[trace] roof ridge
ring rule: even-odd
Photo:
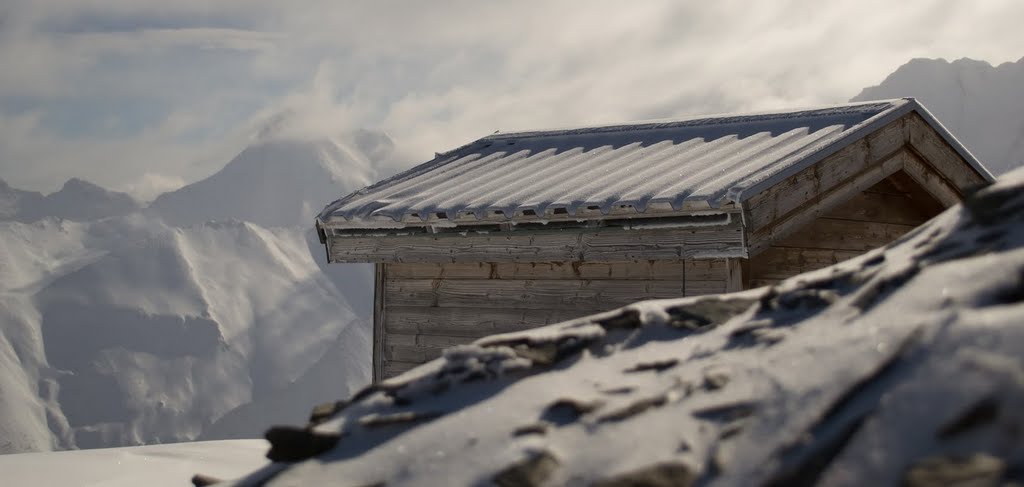
[[[844,116],[857,113],[872,112],[880,112],[899,104],[906,102],[907,98],[898,98],[812,107],[794,108],[745,113],[735,113],[705,114],[673,118],[646,120],[589,126],[520,131],[490,134],[473,142],[543,136],[570,135],[670,128],[684,128],[690,126],[720,125],[757,122],[814,116],[819,112],[823,116]]]

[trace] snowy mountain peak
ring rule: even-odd
[[[308,226],[325,203],[366,185],[376,179],[378,163],[389,156],[395,145],[385,133],[366,130],[357,130],[334,135],[311,138],[276,136],[262,138],[243,150],[220,171],[205,179],[158,197],[149,209],[173,225],[190,225],[209,220],[234,218],[272,227],[289,226]]]

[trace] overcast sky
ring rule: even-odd
[[[1024,57],[1024,3],[1018,0],[932,1],[855,0],[689,1],[632,0],[518,1],[150,0],[1,0],[0,5],[0,177],[21,188],[52,191],[69,177],[77,176],[145,198],[213,173],[243,147],[263,120],[286,108],[305,114],[310,129],[326,131],[357,127],[383,129],[393,136],[409,164],[491,132],[843,102],[914,57],[975,58],[998,64]]]

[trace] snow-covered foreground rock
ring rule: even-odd
[[[200,470],[224,477],[235,477],[268,463],[263,454],[268,446],[264,440],[229,440],[217,441],[75,451],[16,454],[0,456],[0,467],[4,485],[47,487],[82,486],[127,487],[131,486],[166,487],[188,486],[196,470]]]
[[[251,474],[236,485],[736,485],[995,485],[1024,481],[1024,228],[1024,172],[1019,170],[892,244],[840,265],[789,279],[778,286],[725,295],[639,303],[615,311],[524,332],[493,336],[447,351],[444,357],[358,393],[351,400],[316,407],[308,427],[273,427],[267,433],[275,463]]]

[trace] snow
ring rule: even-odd
[[[347,401],[317,408],[309,428],[275,428],[268,432],[271,458],[295,460],[258,469],[233,485],[605,485],[637,485],[630,482],[672,479],[677,485],[762,485],[919,485],[927,477],[944,486],[958,474],[1005,482],[1017,480],[1024,465],[1024,443],[1016,433],[1024,427],[1024,301],[1024,169],[1014,172],[892,244],[835,266],[788,279],[778,286],[725,295],[642,302],[618,310],[532,330],[490,337],[448,351],[442,358],[363,390]]]
[[[0,347],[6,384],[0,396],[0,431],[7,432],[0,447],[5,452],[131,445],[159,442],[258,436],[266,423],[301,419],[307,403],[349,393],[369,380],[369,303],[363,289],[370,280],[369,272],[346,272],[356,282],[337,284],[313,257],[317,239],[311,230],[271,229],[232,220],[177,229],[135,214],[85,224],[48,219],[32,224],[0,222],[0,272],[2,276]]]
[[[143,485],[154,487],[181,487],[191,485],[190,480],[199,470],[219,479],[237,477],[268,462],[263,455],[267,446],[265,440],[231,440],[145,446],[141,447],[100,449],[77,451],[17,454],[0,456],[0,467],[5,485],[46,487],[51,486],[86,486],[123,487]]]
[[[1016,62],[993,66],[986,62],[964,58],[953,62],[937,59],[915,59],[900,67],[877,86],[866,88],[851,101],[857,101],[912,96],[918,99],[988,167],[997,175],[1024,164],[1024,99],[1021,95],[1021,88],[1024,84],[1024,58]]]
[[[157,197],[148,210],[170,224],[182,226],[201,223],[207,220],[240,219],[267,227],[282,226],[310,226],[324,201],[334,199],[339,191],[353,191],[376,180],[379,163],[389,156],[394,143],[384,134],[366,131],[356,131],[308,140],[304,139],[269,137],[259,140],[239,154],[220,171],[205,179]]]
[[[386,157],[392,144],[385,134],[357,130],[333,137],[297,138],[268,133],[232,161],[223,171],[164,199],[168,203],[142,212],[103,211],[102,201],[118,201],[117,195],[80,180],[69,181],[62,190],[46,197],[0,185],[0,202],[14,209],[0,221],[0,411],[0,453],[123,446],[193,440],[259,437],[267,424],[302,420],[308,404],[346,395],[369,381],[372,265],[329,266],[311,224],[318,206],[340,189],[354,189],[374,176],[378,157]],[[25,213],[27,194],[61,203],[33,206],[33,222],[9,221]],[[79,222],[69,220],[74,212],[91,212]],[[269,207],[280,213],[262,213]]]
[[[678,211],[684,208],[716,208],[740,198],[745,190],[777,180],[838,149],[842,140],[858,136],[887,121],[894,115],[918,107],[912,100],[894,100],[816,109],[578,129],[491,135],[439,157],[429,162],[332,203],[318,217],[326,223],[339,228],[393,227],[399,222],[414,224],[438,220],[516,218],[530,211],[543,218],[571,219],[592,208],[606,215],[621,208],[633,208],[635,212]],[[553,213],[555,209],[565,210],[560,218]]]
[[[734,484],[803,464],[836,438],[843,447],[818,479],[831,484],[894,478],[924,456],[985,452],[977,466],[1021,472],[1018,442],[999,433],[1019,430],[1022,399],[1020,317],[1020,210],[1002,212],[996,198],[974,210],[957,209],[894,247],[841,266],[792,280],[772,298],[774,308],[757,315],[747,303],[764,300],[764,290],[728,297],[635,304],[633,314],[589,318],[467,346],[365,393],[316,432],[350,432],[323,462],[262,467],[263,440],[160,445],[87,451],[0,456],[5,485],[68,485],[93,480],[102,485],[185,485],[194,472],[227,479],[258,468],[248,482],[283,470],[276,482],[310,484],[306,479],[391,479],[390,484],[450,484],[445,476],[488,483],[496,472],[532,452],[549,451],[558,463],[553,478],[606,476],[662,459],[698,469],[705,483]],[[311,404],[349,395],[369,379],[369,308],[373,299],[370,267],[328,265],[309,223],[322,202],[377,178],[377,162],[391,151],[386,135],[366,131],[297,140],[270,131],[232,162],[232,168],[171,197],[140,216],[105,204],[122,198],[83,181],[70,182],[58,193],[63,199],[27,219],[20,216],[50,196],[0,186],[0,453],[258,436],[271,424],[302,422]],[[884,97],[917,95],[987,163],[1020,147],[1019,84],[1010,76],[1022,62],[992,68],[969,62],[935,62],[934,70],[910,77],[914,91],[897,90]],[[565,415],[593,398],[604,402],[574,421]],[[646,410],[622,419],[597,419],[631,408]],[[967,221],[975,213],[992,216],[973,228]],[[129,475],[114,475],[116,462],[133,466]],[[852,416],[859,427],[848,440],[843,434]],[[963,417],[981,422],[973,430],[954,421]],[[755,411],[744,417],[745,400],[757,401]],[[816,279],[838,285],[814,291]],[[814,295],[833,303],[819,310]],[[851,400],[837,399],[858,383]],[[719,325],[701,328],[702,316]],[[796,309],[777,306],[792,299]],[[551,465],[542,454],[535,465]],[[872,304],[865,313],[855,303]]]

